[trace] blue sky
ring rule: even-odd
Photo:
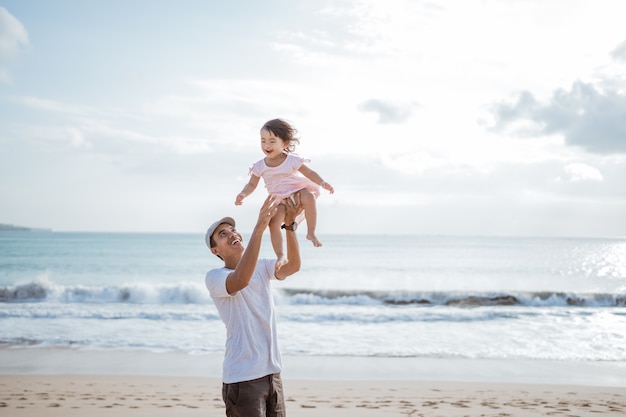
[[[320,195],[318,234],[353,233],[593,236],[626,236],[626,31],[623,21],[626,3],[619,1],[493,1],[463,0],[441,1],[219,1],[17,0],[0,2],[0,222],[65,231],[201,232],[214,219],[228,214],[237,218],[242,231],[252,226],[266,191],[261,187],[238,208],[233,201],[247,180],[248,168],[261,157],[258,129],[268,120],[280,116],[294,123],[302,142],[296,152],[312,161],[308,165],[334,186],[335,195]]]

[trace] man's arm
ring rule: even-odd
[[[298,240],[297,239],[296,232],[286,229],[286,238],[287,256],[290,261],[275,272],[275,277],[280,280],[282,280],[299,271],[301,266],[301,260]],[[294,195],[295,204],[290,198],[283,200],[286,210],[284,223],[288,225],[292,224],[297,216],[303,209],[300,203],[300,194],[299,192]]]
[[[260,210],[259,217],[250,237],[250,239],[242,255],[233,272],[229,274],[226,280],[226,289],[229,294],[233,294],[247,286],[252,278],[259,256],[261,243],[263,234],[268,225],[271,218],[276,214],[277,208],[275,204],[275,197],[268,196]]]

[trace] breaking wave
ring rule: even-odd
[[[331,305],[379,305],[424,307],[431,306],[465,307],[502,306],[556,307],[560,306],[579,307],[626,307],[626,293],[575,293],[543,291],[539,292],[458,292],[451,291],[437,292],[401,291],[335,290],[277,288],[275,292],[278,303],[295,305]],[[46,280],[39,280],[18,285],[0,287],[0,302],[13,303],[55,302],[64,303],[80,303],[191,304],[202,304],[210,302],[209,294],[201,283],[154,284],[144,283],[104,286],[60,285]]]

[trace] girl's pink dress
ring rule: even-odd
[[[316,198],[320,195],[319,186],[301,174],[298,170],[304,163],[310,161],[292,154],[287,154],[286,158],[278,167],[270,167],[266,165],[264,159],[257,161],[250,169],[250,174],[263,178],[267,190],[269,194],[274,195],[282,199],[286,198],[297,191],[304,189],[309,190]]]

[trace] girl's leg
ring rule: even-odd
[[[318,240],[315,234],[317,220],[316,199],[314,195],[310,191],[306,190],[301,190],[301,204],[304,209],[304,213],[307,225],[307,234],[306,238],[311,241],[315,247],[321,247],[322,243]]]
[[[269,225],[270,235],[272,246],[277,257],[276,271],[278,270],[283,266],[288,263],[288,259],[284,253],[283,246],[283,239],[282,235],[281,226],[283,223],[285,213],[285,209],[283,205],[279,203],[277,212],[270,221]]]

